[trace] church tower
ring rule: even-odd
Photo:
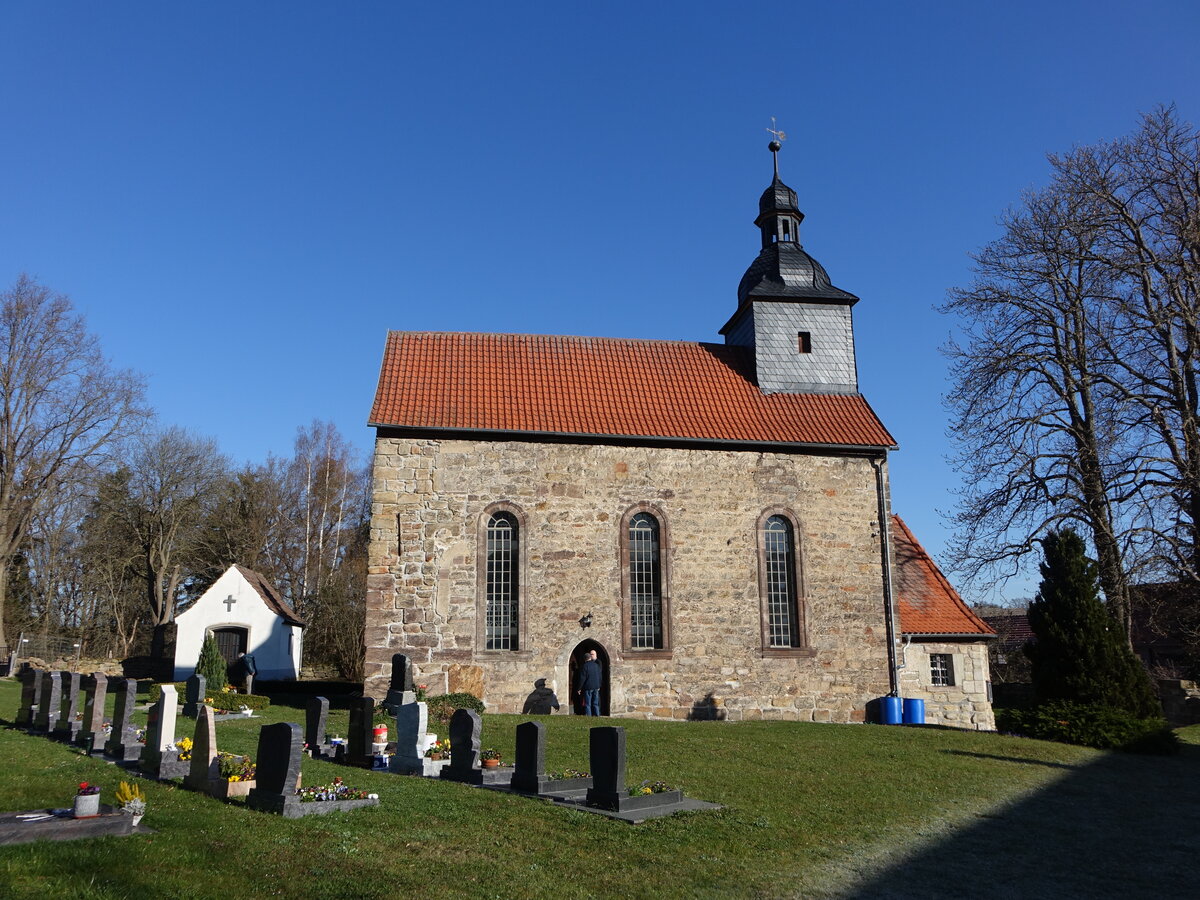
[[[774,158],[774,178],[759,200],[759,214],[755,221],[761,233],[762,249],[738,284],[738,309],[720,331],[728,345],[751,347],[754,353],[757,384],[762,392],[858,394],[851,308],[859,298],[834,286],[824,268],[804,250],[799,241],[799,227],[805,216],[798,208],[796,193],[779,179],[778,163],[779,140],[772,140],[769,146]]]

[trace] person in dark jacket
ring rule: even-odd
[[[597,652],[593,649],[588,652],[586,659],[580,668],[577,677],[576,690],[581,699],[585,716],[600,716],[600,693],[603,675],[601,666],[598,660]]]

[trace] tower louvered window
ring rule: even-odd
[[[763,538],[764,566],[766,585],[768,646],[774,648],[800,647],[800,637],[797,625],[795,549],[791,524],[783,516],[771,516],[765,523]]]
[[[490,650],[518,650],[519,584],[519,528],[515,517],[505,511],[491,515],[487,524],[486,615],[486,648]]]
[[[629,564],[630,642],[634,649],[663,649],[663,614],[659,524],[653,515],[642,512],[630,519],[628,538]]]

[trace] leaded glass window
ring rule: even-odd
[[[953,662],[951,654],[931,653],[930,658],[931,680],[933,686],[954,686]]]
[[[628,539],[629,560],[630,636],[633,649],[663,649],[663,614],[659,524],[653,515],[642,512],[630,519]]]
[[[763,539],[764,565],[766,582],[769,647],[776,648],[800,647],[796,607],[796,567],[793,535],[791,524],[782,515],[769,517],[765,523]]]
[[[518,570],[519,528],[516,520],[510,513],[500,512],[490,516],[487,527],[486,612],[486,649],[491,650],[518,650],[519,589]]]

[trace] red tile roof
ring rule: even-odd
[[[994,631],[968,607],[899,516],[892,515],[892,541],[895,557],[893,584],[900,614],[901,630],[904,634],[995,635]]]
[[[298,617],[293,609],[282,597],[268,580],[262,575],[239,564],[234,565],[250,585],[257,592],[268,608],[284,619],[287,623],[304,627],[306,623]]]
[[[531,335],[429,332],[389,332],[370,424],[417,429],[437,429],[744,442],[893,447],[895,442],[861,395],[761,393],[753,382],[753,360],[747,348],[701,343]]]

